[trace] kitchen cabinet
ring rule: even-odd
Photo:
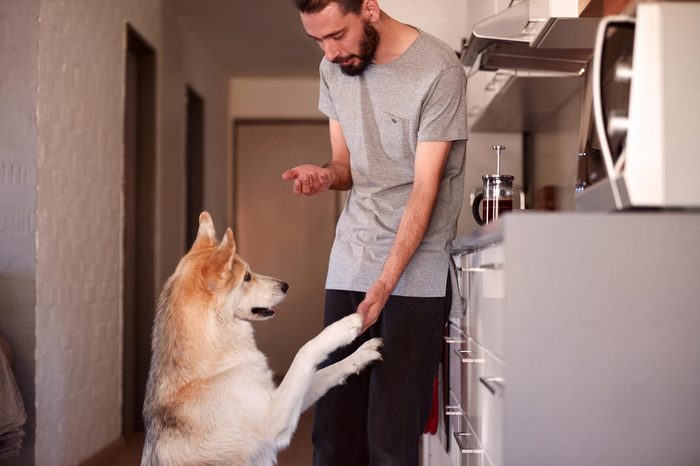
[[[500,77],[496,77],[497,72],[487,71],[480,71],[469,74],[467,84],[467,114],[468,130],[473,130],[475,124],[480,116],[489,105],[493,98],[497,95],[504,80]]]
[[[521,465],[700,465],[700,337],[700,291],[697,283],[700,276],[700,213],[691,212],[554,213],[512,212],[490,225],[456,240],[454,254],[459,273],[462,313],[451,317],[449,338],[450,370],[448,386],[455,421],[450,421],[450,465],[516,466]],[[455,452],[455,431],[469,439],[468,453]],[[444,447],[439,442],[424,440],[428,450]]]
[[[550,73],[509,70],[500,70],[496,72],[480,71],[471,74],[468,80],[468,126],[470,130],[482,132],[490,131],[513,132],[534,132],[544,121],[581,90],[585,82],[584,76],[560,76]]]
[[[519,0],[511,3],[490,0],[469,2],[467,6],[467,23],[469,39],[461,54],[461,60],[468,69],[468,125],[473,131],[530,132],[536,130],[543,121],[579,91],[584,83],[583,75],[588,66],[598,22],[598,18],[578,17],[588,2],[576,0]]]

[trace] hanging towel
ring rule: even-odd
[[[437,432],[439,413],[438,383],[438,376],[434,380],[433,389],[433,393],[430,412],[429,417],[423,430],[423,433],[428,434],[434,434]]]
[[[20,450],[24,433],[23,427],[26,421],[26,414],[22,400],[9,362],[4,352],[0,350],[0,460],[18,455]]]

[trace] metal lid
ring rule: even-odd
[[[494,184],[512,185],[514,180],[514,176],[510,175],[483,175],[481,180],[485,183]]]

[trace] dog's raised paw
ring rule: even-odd
[[[354,313],[343,318],[334,323],[326,329],[328,331],[332,333],[337,342],[341,345],[346,345],[353,341],[360,333],[362,328],[363,320],[362,316],[358,313]]]
[[[350,357],[356,373],[358,373],[367,366],[374,362],[383,360],[381,352],[379,351],[383,346],[383,340],[380,338],[373,338],[362,344]]]
[[[358,349],[359,350],[373,350],[377,351],[383,347],[383,342],[382,338],[372,338],[361,345]]]

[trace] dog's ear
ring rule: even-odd
[[[210,215],[207,211],[203,211],[199,217],[199,226],[197,236],[192,246],[192,250],[209,247],[213,247],[216,243],[215,235],[215,231],[212,219]]]
[[[234,238],[233,233],[231,228],[227,228],[225,233],[220,244],[217,249],[217,255],[221,255],[225,259],[226,263],[226,270],[231,271],[236,252],[236,244]]]
[[[209,280],[208,285],[209,289],[215,289],[219,280],[227,280],[231,273],[235,259],[236,245],[233,236],[232,230],[228,228],[225,233],[220,244],[216,248],[209,258],[209,260],[204,270],[204,274]]]

